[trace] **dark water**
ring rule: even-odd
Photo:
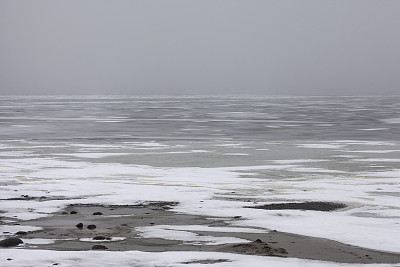
[[[34,140],[110,140],[258,140],[264,141],[310,140],[400,140],[400,97],[139,97],[117,96],[48,96],[22,97],[2,96],[0,100],[0,139],[5,140],[15,139]]]

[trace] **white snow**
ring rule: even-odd
[[[297,259],[270,257],[214,252],[196,252],[192,251],[166,252],[151,252],[129,251],[125,252],[113,251],[58,251],[36,250],[24,250],[22,254],[21,249],[8,249],[6,250],[0,250],[0,254],[2,259],[2,266],[7,267],[46,266],[52,266],[57,262],[59,266],[68,267],[84,266],[87,267],[110,266],[152,267],[161,266],[171,267],[204,266],[230,267],[255,266],[294,267],[302,266],[313,267],[340,267],[371,266],[368,264],[342,264],[338,263]],[[205,260],[222,260],[227,261],[211,264],[206,264],[196,263],[196,261]],[[381,267],[389,267],[394,265],[388,264],[377,264],[372,266]],[[7,262],[7,258],[13,259]]]
[[[203,225],[158,225],[156,226],[152,226],[146,227],[146,229],[150,228],[155,229],[180,230],[178,231],[196,231],[215,232],[230,232],[251,233],[265,233],[269,232],[263,229],[250,228],[242,227],[215,227]]]
[[[23,244],[37,245],[42,244],[51,244],[55,242],[57,240],[55,239],[51,239],[35,238],[31,239],[23,238],[22,241],[24,242]]]
[[[345,147],[345,145],[341,144],[332,144],[322,143],[320,144],[301,144],[297,146],[299,147],[308,148],[325,149],[339,149]]]
[[[3,197],[19,197],[22,192],[31,196],[64,196],[78,199],[50,201],[2,201],[1,206],[5,216],[27,219],[44,216],[48,213],[59,210],[68,203],[92,203],[133,204],[144,200],[161,201],[178,201],[182,204],[174,210],[187,213],[230,217],[241,215],[244,219],[242,226],[253,226],[333,239],[350,244],[385,250],[400,251],[400,241],[392,238],[400,229],[395,219],[377,219],[355,217],[345,211],[326,213],[319,212],[285,211],[281,212],[249,209],[242,208],[246,203],[223,200],[213,200],[213,196],[224,196],[233,191],[240,195],[272,201],[281,199],[292,200],[312,200],[344,202],[364,209],[379,207],[391,210],[393,217],[400,214],[394,207],[397,200],[394,196],[370,194],[377,188],[391,187],[389,191],[400,191],[400,175],[398,171],[375,172],[353,175],[333,170],[281,164],[277,165],[247,166],[216,168],[178,167],[158,168],[149,166],[114,164],[101,164],[85,162],[72,162],[42,158],[6,159],[1,162],[8,167],[0,174],[4,182],[12,177],[24,183],[2,187]],[[304,179],[300,176],[286,179],[266,179],[246,178],[242,176],[270,170],[283,170],[295,173],[319,173],[318,177]],[[154,236],[158,234],[164,237],[168,234],[176,234],[176,230],[167,229],[156,233],[152,231],[146,231],[146,235]],[[378,234],[370,237],[364,233],[380,230],[383,224],[385,228]],[[278,214],[287,216],[283,222]],[[15,187],[20,191],[14,192]],[[337,226],[340,221],[341,227]]]
[[[148,238],[159,238],[171,240],[178,240],[183,241],[187,244],[208,245],[217,245],[231,243],[238,243],[251,242],[248,240],[239,238],[231,237],[217,237],[209,235],[201,235],[188,231],[183,230],[161,225],[162,226],[156,225],[158,226],[139,227],[135,227],[135,231],[137,231],[141,237]]]
[[[373,249],[400,252],[400,238],[395,238],[400,231],[398,205],[400,190],[400,170],[389,167],[399,159],[368,157],[364,154],[355,159],[360,152],[371,153],[388,153],[400,151],[396,146],[391,149],[369,150],[371,145],[388,147],[388,143],[356,141],[335,142],[298,145],[305,148],[317,148],[335,153],[320,159],[309,159],[306,155],[290,160],[269,160],[267,165],[223,167],[155,167],[147,165],[112,163],[91,163],[84,157],[68,160],[22,153],[17,156],[4,151],[0,164],[0,209],[5,222],[14,219],[27,220],[46,216],[59,211],[67,204],[79,203],[133,204],[145,201],[176,201],[180,203],[172,211],[214,217],[223,217],[232,224],[228,227],[222,227],[162,225],[135,228],[143,237],[172,239],[198,244],[218,244],[248,241],[231,237],[215,237],[212,232],[266,232],[270,229],[331,239],[354,245]],[[3,266],[46,266],[54,260],[68,266],[99,264],[103,261],[113,262],[117,266],[123,266],[134,259],[143,266],[180,266],[181,262],[196,259],[228,257],[234,262],[213,264],[217,266],[239,266],[255,264],[271,264],[275,266],[321,266],[320,262],[217,253],[183,252],[153,253],[135,252],[51,252],[35,250],[36,254],[18,249],[0,250],[0,254],[14,259]],[[245,208],[256,204],[247,200],[254,200],[258,205],[291,201],[329,201],[345,203],[349,208],[331,212],[288,210],[264,210]],[[343,157],[348,165],[357,162],[379,162],[385,169],[377,171],[356,171],[343,167],[336,157]],[[40,227],[0,225],[0,239],[18,231],[35,231]],[[87,153],[99,156],[114,155],[119,153],[105,152],[110,146],[75,144],[77,150],[90,147],[101,150]],[[173,147],[152,142],[140,144],[129,143],[128,146],[154,148]],[[4,200],[21,197],[22,194],[32,197],[48,197],[45,201],[29,200]],[[224,143],[223,149],[248,145],[240,143]],[[346,146],[346,155],[340,155],[336,149]],[[332,263],[323,263],[323,266],[348,266]],[[50,240],[28,240],[27,242],[50,242]],[[238,214],[242,220],[229,220]],[[197,231],[207,232],[207,235],[198,235]],[[188,149],[199,153],[204,150]],[[371,216],[360,216],[356,214],[366,214]],[[397,145],[391,141],[390,146]],[[276,177],[277,172],[283,176]],[[275,149],[272,143],[270,150]],[[94,241],[82,238],[88,242]],[[178,149],[187,149],[183,146]]]
[[[266,230],[252,228],[240,227],[213,227],[202,225],[154,225],[156,226],[136,227],[135,231],[141,234],[139,235],[146,238],[160,238],[172,240],[181,240],[187,243],[215,245],[230,243],[240,243],[249,242],[249,240],[242,239],[238,238],[228,237],[216,237],[212,236],[212,232],[226,232],[257,233],[266,233]],[[192,233],[197,231],[198,232],[209,232],[210,235],[201,235],[194,233]]]

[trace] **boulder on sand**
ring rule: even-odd
[[[0,246],[3,247],[7,247],[18,246],[18,245],[23,243],[23,241],[19,238],[8,238],[4,240],[1,240],[0,242]]]

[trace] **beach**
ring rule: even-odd
[[[231,218],[221,217],[209,218],[172,212],[171,207],[179,203],[159,202],[143,204],[118,206],[114,205],[98,205],[90,204],[69,206],[59,214],[31,221],[19,222],[20,226],[39,226],[41,230],[22,232],[17,234],[24,242],[26,249],[69,251],[81,251],[96,250],[162,252],[169,251],[198,251],[236,253],[240,254],[305,259],[346,263],[400,263],[400,254],[383,252],[344,244],[327,239],[304,236],[257,228],[232,227],[232,222],[240,220],[240,215]],[[145,230],[158,227],[160,237],[153,235]],[[212,260],[208,263],[217,263],[230,260],[223,258]],[[188,240],[184,239],[189,233]],[[162,233],[166,234],[165,240]]]

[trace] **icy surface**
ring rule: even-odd
[[[400,215],[397,205],[399,199],[394,192],[400,192],[400,171],[391,167],[380,171],[369,171],[349,172],[344,168],[331,168],[328,161],[304,160],[282,161],[278,164],[226,167],[160,167],[115,163],[97,163],[81,161],[69,161],[60,159],[24,157],[15,159],[3,159],[1,167],[2,191],[3,199],[16,199],[2,202],[1,208],[4,216],[26,220],[46,216],[63,208],[66,204],[75,203],[131,204],[145,201],[177,201],[181,204],[173,209],[179,212],[212,216],[233,217],[238,215],[243,216],[240,225],[245,227],[252,226],[332,239],[354,245],[396,252],[400,252],[400,241],[392,238],[400,231],[398,220]],[[247,198],[252,198],[260,204],[287,201],[328,201],[346,203],[349,207],[341,211],[329,212],[285,210],[281,211],[256,210],[242,207],[253,205],[243,201]],[[182,232],[176,229],[158,229],[161,238]],[[375,219],[351,215],[362,212],[376,213]],[[18,199],[23,194],[34,198],[47,197],[43,201]],[[158,234],[150,228],[143,231],[143,235],[154,237]],[[280,173],[285,176],[278,179],[276,175]],[[389,160],[378,163],[393,163]],[[232,196],[238,201],[231,201]],[[14,229],[23,230],[20,226]],[[372,236],[366,233],[377,233]],[[353,161],[350,157],[348,164]],[[379,192],[392,192],[387,194]]]
[[[239,238],[231,237],[221,237],[207,236],[196,234],[192,232],[181,230],[174,229],[169,227],[161,226],[152,226],[150,227],[137,227],[135,230],[139,232],[141,237],[148,238],[159,238],[171,240],[178,240],[183,241],[187,244],[206,245],[216,245],[234,243],[240,243],[251,242],[248,240]]]
[[[124,237],[111,237],[110,239],[96,240],[95,240],[92,238],[82,238],[78,239],[81,241],[88,242],[112,242],[121,241],[127,239]]]
[[[29,244],[33,245],[44,244],[51,244],[55,242],[57,240],[53,239],[43,239],[39,238],[31,239],[27,239],[23,238],[22,240],[24,243],[22,244]]]
[[[110,252],[88,251],[89,252],[68,251],[27,250],[22,253],[20,249],[9,249],[0,251],[2,258],[6,257],[13,260],[2,262],[2,266],[7,267],[36,266],[52,266],[57,263],[62,266],[70,267],[83,266],[89,267],[106,266],[121,266],[144,267],[169,266],[169,267],[204,266],[231,267],[254,266],[295,267],[299,266],[316,267],[324,266],[328,267],[365,266],[389,267],[394,265],[382,264],[376,264],[372,265],[364,264],[343,264],[327,262],[298,259],[287,259],[283,258],[254,256],[224,253],[202,252],[155,252],[151,253],[147,252],[132,251],[126,252]],[[223,260],[227,262],[223,262],[208,264],[194,263],[202,260]]]
[[[27,220],[48,216],[63,209],[66,205],[76,203],[133,204],[149,201],[175,201],[180,203],[172,211],[223,218],[230,226],[229,231],[258,232],[276,230],[330,239],[349,244],[373,249],[400,252],[400,209],[400,170],[398,165],[400,157],[400,103],[400,98],[237,98],[233,97],[219,98],[143,98],[107,96],[77,97],[0,97],[0,200],[0,239],[21,231],[32,231],[40,229],[28,226],[11,225],[17,220]],[[89,266],[99,266],[101,261],[118,262],[118,267],[137,258],[139,266],[179,266],[185,261],[213,258],[227,258],[234,262],[216,263],[215,266],[265,266],[321,266],[320,262],[216,253],[184,252],[150,253],[136,252],[71,252],[23,251],[24,257],[19,256],[22,248],[0,250],[2,256],[15,258],[1,266],[46,266],[57,260],[65,266],[76,266],[77,262]],[[240,240],[213,237],[211,233],[229,230],[219,227],[160,225],[137,229],[143,236],[212,244],[235,242]],[[324,201],[345,203],[346,208],[331,212],[292,210],[263,210],[249,208],[256,205],[296,201]],[[196,230],[210,233],[204,238],[197,235]],[[47,240],[29,240],[26,242],[51,242]],[[322,266],[348,266],[330,263]],[[236,216],[241,216],[239,220],[231,220]]]

